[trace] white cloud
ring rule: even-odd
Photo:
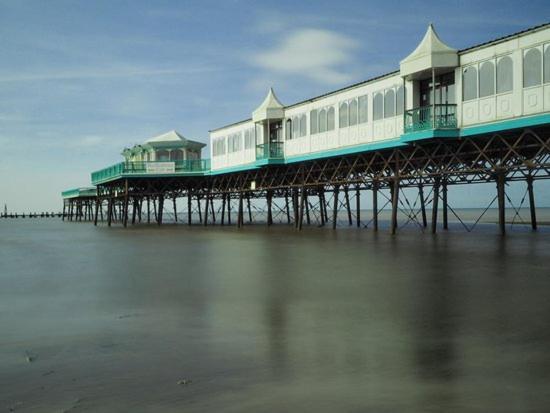
[[[288,34],[277,46],[270,50],[256,54],[252,59],[252,63],[271,72],[305,77],[323,83],[336,84],[349,81],[352,77],[351,63],[355,60],[353,53],[358,47],[358,42],[354,39],[332,31],[319,29],[301,29]]]

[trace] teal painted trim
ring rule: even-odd
[[[400,141],[400,139],[389,139],[382,142],[365,144],[318,152],[305,155],[300,155],[290,156],[285,158],[285,164],[324,158],[353,154],[360,152],[366,152],[398,147],[407,145]]]
[[[541,115],[537,115],[508,120],[505,120],[483,125],[467,127],[460,130],[460,136],[463,137],[483,134],[528,127],[546,124],[550,124],[550,114],[545,114]]]
[[[460,135],[460,129],[439,129],[433,130],[428,130],[408,133],[401,135],[401,141],[406,142],[418,141],[419,140],[435,138],[458,138]]]
[[[258,166],[256,166],[256,163],[251,163],[247,164],[233,167],[223,168],[209,171],[209,175],[217,175],[235,172],[239,172],[247,170],[258,169]]]

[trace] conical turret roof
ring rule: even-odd
[[[252,117],[254,122],[259,122],[268,119],[282,119],[284,116],[284,107],[278,99],[275,94],[275,93],[271,87],[266,97],[260,106],[253,112]]]
[[[413,52],[400,62],[400,68],[401,76],[408,76],[433,68],[449,68],[458,66],[458,57],[457,50],[452,48],[447,45],[440,39],[431,23],[430,23],[422,40]]]

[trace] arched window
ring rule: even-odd
[[[291,140],[292,138],[292,121],[291,119],[287,119],[286,121],[285,128],[285,139],[287,140]]]
[[[348,103],[344,102],[340,104],[339,109],[339,128],[343,128],[348,126]]]
[[[293,117],[292,120],[292,139],[295,139],[299,137],[299,127],[300,129],[299,118],[297,117]]]
[[[479,96],[480,98],[492,95],[494,94],[494,86],[495,78],[494,69],[494,65],[492,61],[486,61],[481,64],[479,71]]]
[[[393,89],[389,89],[385,92],[384,103],[384,118],[387,118],[395,116],[395,93]]]
[[[169,152],[166,150],[157,150],[156,153],[156,160],[159,161],[168,161],[169,159]]]
[[[374,95],[373,104],[373,119],[375,120],[379,120],[383,118],[383,110],[384,100],[383,96],[381,92],[379,92]]]
[[[497,93],[504,93],[513,90],[513,62],[510,56],[504,56],[497,61],[496,79],[497,83]]]
[[[349,104],[349,125],[352,126],[357,124],[358,122],[358,106],[357,99],[352,99]]]
[[[544,53],[544,83],[546,83],[550,82],[550,45],[546,45],[546,47]]]
[[[330,131],[335,129],[335,111],[334,107],[330,107],[327,111],[327,131]]]
[[[397,89],[396,96],[396,115],[402,115],[404,111],[404,87],[400,85]]]
[[[302,114],[300,117],[300,136],[302,137],[307,135],[307,119],[305,114]]]
[[[359,123],[366,123],[368,119],[368,99],[366,95],[364,96],[359,97],[358,102],[359,119]]]
[[[326,111],[325,109],[321,109],[319,112],[319,132],[321,133],[326,131],[327,129],[327,118]]]
[[[463,74],[463,101],[473,100],[477,98],[477,70],[473,65],[464,69]]]
[[[523,62],[523,86],[527,87],[539,85],[541,84],[542,64],[542,58],[540,50],[536,48],[533,48],[526,51]]]
[[[318,114],[317,110],[313,110],[311,111],[310,112],[310,134],[314,134],[318,133]]]

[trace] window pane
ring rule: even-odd
[[[358,120],[358,104],[356,99],[354,99],[350,101],[349,106],[349,122],[350,126],[356,125]]]
[[[463,72],[463,101],[465,101],[477,98],[477,69],[473,66],[466,68]]]
[[[373,101],[373,118],[374,120],[378,120],[383,118],[383,105],[384,101],[382,93],[381,94],[380,92],[375,94]]]
[[[359,97],[358,105],[359,117],[359,123],[363,123],[367,122],[368,116],[368,104],[367,95]]]
[[[550,82],[550,45],[547,45],[544,52],[544,82],[546,83]]]
[[[509,56],[505,56],[498,60],[497,65],[497,93],[502,93],[510,91],[513,89],[513,61]]]
[[[400,85],[397,89],[396,96],[396,115],[402,115],[404,110],[404,87]]]
[[[319,113],[319,132],[325,132],[327,129],[327,120],[326,111],[325,109],[321,109]]]
[[[295,139],[299,137],[299,118],[297,117],[293,117],[292,120],[292,139]]]
[[[527,87],[539,85],[541,84],[542,58],[540,50],[535,48],[529,50],[524,54],[523,79],[523,86]]]
[[[306,122],[307,122],[305,113],[300,117],[300,136],[302,137],[307,135],[307,126]]]
[[[313,110],[311,111],[310,112],[310,134],[316,134],[318,131],[318,115],[317,110]]]
[[[339,111],[339,126],[340,128],[347,127],[348,125],[348,106],[346,102],[340,104]]]
[[[395,93],[393,89],[390,89],[386,91],[384,99],[384,118],[387,118],[395,116]]]
[[[489,96],[494,94],[494,65],[490,60],[481,64],[479,72],[479,98]]]
[[[334,107],[330,107],[327,112],[327,130],[329,131],[334,130],[335,126],[335,111]]]

